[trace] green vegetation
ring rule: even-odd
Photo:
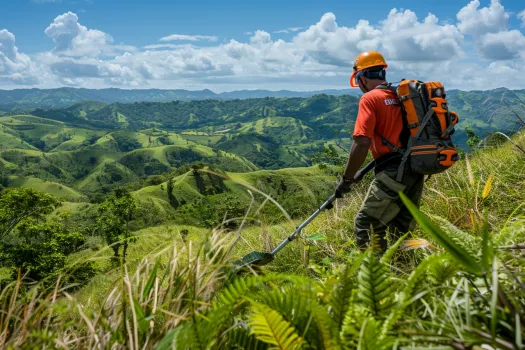
[[[271,98],[244,100],[117,104],[85,102],[57,110],[36,110],[33,115],[0,116],[0,301],[3,311],[0,320],[0,348],[177,348],[264,349],[268,348],[351,349],[458,349],[477,348],[522,349],[525,307],[523,246],[525,238],[524,172],[525,168],[525,133],[516,133],[510,142],[502,133],[484,141],[487,131],[513,132],[522,125],[523,93],[503,89],[490,92],[448,91],[449,105],[460,113],[461,122],[455,139],[470,149],[452,169],[427,181],[420,213],[406,202],[420,225],[380,257],[372,246],[367,252],[357,252],[353,236],[353,219],[363,200],[371,174],[330,210],[320,214],[269,266],[237,271],[229,264],[250,251],[270,251],[331,194],[346,159],[350,131],[357,108],[357,97],[318,95],[307,98]]]
[[[71,242],[62,277],[56,284],[28,285],[22,276],[10,283],[5,282],[1,298],[7,316],[0,319],[2,346],[70,348],[68,341],[76,347],[185,349],[204,348],[239,349],[270,348],[359,349],[482,348],[523,349],[523,316],[525,312],[525,296],[523,285],[525,262],[521,253],[525,239],[525,211],[523,173],[525,169],[525,134],[521,133],[502,146],[477,150],[444,174],[433,176],[426,186],[421,212],[403,198],[420,226],[397,242],[381,257],[373,246],[365,252],[356,252],[352,232],[352,220],[365,193],[370,176],[330,210],[323,213],[303,231],[302,238],[288,245],[270,265],[236,274],[228,263],[254,249],[266,251],[274,247],[298,223],[294,218],[272,223],[271,219],[278,211],[287,216],[274,202],[257,200],[256,195],[262,188],[284,202],[292,192],[306,196],[300,202],[317,201],[314,185],[323,172],[319,168],[239,173],[222,173],[196,167],[163,183],[136,191],[129,196],[117,191],[106,199],[100,236],[90,236],[83,249]],[[162,226],[136,231],[132,228],[142,214],[131,215],[127,208],[132,208],[134,200],[146,195],[164,201],[170,208],[195,189],[216,194],[235,183],[251,191],[255,199],[244,206],[244,214],[234,219],[235,227],[223,222],[208,230],[184,226]],[[53,225],[42,220],[58,203],[51,197],[30,192],[13,197],[17,190],[9,190],[0,197],[8,206],[17,204],[16,213],[28,213],[25,208],[40,207],[38,220],[41,225]],[[115,233],[113,244],[129,244],[126,262],[111,263],[112,248],[98,239],[111,232]],[[0,211],[1,223],[13,222],[13,211]],[[58,239],[42,227],[28,232],[38,232],[52,240]],[[24,221],[17,219],[16,234],[24,236]],[[26,264],[38,277],[34,262]],[[266,178],[280,185],[265,185]],[[86,276],[99,272],[86,283]],[[294,187],[288,180],[297,178]],[[264,213],[270,206],[277,210]]]

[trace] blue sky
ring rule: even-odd
[[[0,15],[0,83],[4,88],[57,86],[146,88],[150,87],[225,90],[256,88],[305,90],[319,88],[346,88],[350,63],[358,52],[367,49],[379,49],[391,63],[390,76],[394,79],[408,74],[424,79],[440,79],[454,87],[461,87],[469,78],[472,88],[507,86],[514,88],[525,88],[524,83],[510,80],[518,74],[524,74],[525,48],[525,2],[516,0],[422,2],[413,0],[391,1],[320,0],[286,1],[269,0],[189,1],[60,0],[3,0]],[[489,75],[477,77],[476,72],[488,71]]]

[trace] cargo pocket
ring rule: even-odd
[[[397,202],[399,201],[398,191],[404,191],[406,186],[392,179],[386,173],[382,172],[376,175],[376,177],[368,192],[367,196],[363,205],[362,211],[371,217],[386,225],[395,218],[401,209]]]

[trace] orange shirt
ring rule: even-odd
[[[397,95],[392,91],[381,89],[373,89],[363,95],[360,99],[358,113],[354,129],[353,137],[362,136],[366,136],[371,139],[370,151],[375,159],[385,154],[392,152],[392,148],[387,145],[382,144],[380,134],[396,146],[400,147],[401,143],[399,139],[403,126],[402,114]]]

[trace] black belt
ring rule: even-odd
[[[402,155],[398,152],[392,152],[381,156],[375,160],[376,164],[374,168],[375,174],[377,174],[382,171],[389,166],[393,165],[398,166],[401,162]]]

